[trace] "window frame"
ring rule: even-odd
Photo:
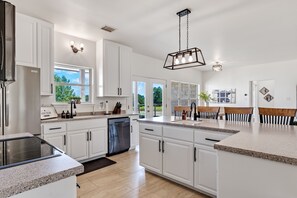
[[[89,87],[89,101],[87,102],[82,102],[81,100],[81,104],[92,104],[93,100],[93,68],[91,67],[74,65],[68,64],[54,62],[53,74],[53,78],[54,92],[54,97],[55,103],[60,104],[64,104],[67,102],[62,102],[56,101],[56,86],[72,86],[85,87]],[[75,70],[79,69],[81,74],[80,75],[80,83],[58,83],[54,81],[55,71],[56,67],[66,68],[70,70]],[[89,77],[89,83],[87,86],[85,83],[84,77],[86,68],[90,72]]]

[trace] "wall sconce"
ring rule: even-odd
[[[70,41],[70,45],[72,49],[73,52],[76,53],[79,51],[83,52],[84,46],[84,45],[85,44],[81,43],[80,42],[79,49],[75,46],[75,42],[74,41]]]

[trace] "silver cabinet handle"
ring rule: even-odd
[[[164,141],[162,141],[162,152],[163,154],[165,150],[164,145]]]
[[[161,152],[161,140],[159,140],[159,152]]]
[[[64,147],[66,144],[66,135],[64,135]]]
[[[133,133],[133,126],[131,124],[131,133]]]
[[[89,135],[89,141],[93,140],[92,139],[92,132],[90,130]]]
[[[89,132],[87,132],[87,141],[89,141]]]
[[[196,155],[197,149],[198,148],[194,147],[194,162],[198,161],[197,160]]]
[[[154,131],[154,130],[149,128],[145,128],[146,131]]]

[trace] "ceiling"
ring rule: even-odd
[[[62,0],[57,1],[49,0],[7,0],[16,5],[17,11],[55,23],[56,31],[95,41],[101,38],[113,40],[132,47],[135,52],[163,60],[169,52],[178,51],[178,17],[175,13],[185,8],[189,8],[192,12],[190,16],[190,47],[196,47],[201,48],[209,66],[218,60],[222,62],[224,66],[242,66],[297,59],[297,0],[291,0],[167,0]],[[108,25],[118,29],[112,33],[103,32],[100,28],[104,25]],[[186,43],[182,40],[183,49]],[[183,30],[183,38],[185,35]]]

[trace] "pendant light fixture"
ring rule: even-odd
[[[219,62],[216,62],[216,64],[212,66],[213,71],[220,72],[218,71],[222,71],[222,66],[223,65],[219,64]]]
[[[194,67],[202,66],[206,65],[202,52],[199,48],[195,47],[191,48],[189,48],[189,14],[192,12],[188,9],[185,9],[177,13],[178,17],[179,15],[179,49],[177,52],[169,53],[166,58],[163,68],[169,69],[172,70],[182,69]],[[187,16],[187,48],[183,50],[181,50],[181,19],[183,16]]]

